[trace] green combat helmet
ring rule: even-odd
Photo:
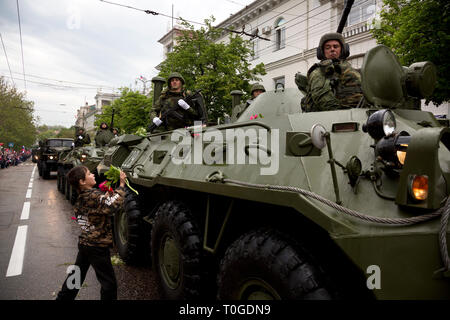
[[[179,78],[184,86],[185,82],[185,80],[182,75],[178,72],[172,72],[169,76],[167,82],[168,87],[170,88],[170,82],[172,78]]]
[[[350,53],[349,46],[345,41],[341,33],[328,33],[324,35],[323,35],[320,40],[316,55],[319,60],[325,60],[326,58],[323,49],[324,43],[330,40],[335,40],[340,42],[342,48],[341,50],[340,59],[346,59],[349,55]]]
[[[256,83],[252,85],[251,90],[251,95],[253,95],[253,92],[256,90],[262,90],[263,92],[267,92],[266,91],[263,85],[258,83]]]

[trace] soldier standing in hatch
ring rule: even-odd
[[[154,103],[153,108],[150,114],[153,123],[158,127],[156,131],[162,132],[193,125],[195,120],[199,118],[198,112],[195,108],[191,108],[185,100],[192,93],[184,89],[185,80],[179,72],[174,72],[170,74],[167,82],[168,88],[162,92],[158,100]]]
[[[328,33],[321,37],[317,51],[317,58],[322,61],[313,65],[308,71],[307,77],[308,81],[306,92],[306,96],[302,101],[302,109],[305,111],[324,111],[353,108],[358,106],[363,96],[361,86],[361,76],[358,71],[352,68],[350,63],[345,60],[349,55],[349,46],[345,42],[343,36],[339,33]]]
[[[91,143],[91,141],[90,137],[88,133],[86,133],[84,128],[78,128],[74,140],[74,146],[77,147],[82,147],[83,145]]]
[[[95,138],[96,147],[101,147],[109,143],[110,140],[114,138],[114,134],[109,130],[108,125],[104,122],[102,122],[100,126],[100,130],[97,131]]]
[[[233,111],[232,109],[231,121],[234,122],[238,119],[243,112],[250,106],[254,99],[262,93],[266,91],[263,85],[259,84],[260,83],[256,83],[252,85],[251,90],[251,98],[246,101],[246,103],[240,104],[234,107]]]

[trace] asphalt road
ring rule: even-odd
[[[0,170],[0,300],[54,300],[65,279],[67,267],[74,262],[77,254],[77,243],[79,231],[78,225],[71,219],[72,213],[72,206],[56,188],[56,172],[52,173],[51,179],[45,180],[39,176],[36,165],[29,160],[17,166]],[[114,267],[118,285],[118,299],[136,300],[141,299],[150,300],[159,299],[152,270],[149,266],[135,267],[122,265]],[[83,300],[95,300],[100,299],[100,286],[95,276],[94,270],[90,268],[85,281],[76,299]]]

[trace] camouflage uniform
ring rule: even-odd
[[[362,97],[361,80],[360,73],[354,70],[347,61],[340,61],[324,60],[309,70],[308,75],[307,95],[302,102],[302,108],[306,111],[327,111],[331,110],[353,108],[357,106]]]
[[[125,193],[123,187],[118,187],[112,195],[106,194],[94,188],[80,192],[74,207],[74,212],[78,223],[81,227],[81,235],[79,236],[78,251],[77,257],[74,265],[79,268],[79,285],[83,285],[87,272],[91,265],[94,269],[101,286],[101,300],[117,300],[117,283],[111,261],[109,248],[112,244],[112,237],[111,216],[114,210],[122,206]],[[74,300],[78,294],[79,288],[75,287],[68,288],[68,283],[75,275],[76,269],[73,269],[72,273],[68,275],[61,289],[58,293],[56,300]]]
[[[195,120],[199,119],[199,115],[196,108],[191,107],[186,110],[177,104],[180,99],[185,100],[192,93],[182,88],[180,92],[175,92],[170,89],[170,82],[172,78],[179,78],[184,85],[184,79],[179,73],[175,72],[169,76],[167,83],[169,88],[164,90],[154,105],[150,114],[150,119],[157,117],[163,122],[155,131],[156,132],[175,130],[175,129],[194,125]],[[164,115],[168,110],[173,110],[168,114],[164,116]]]
[[[251,104],[255,98],[252,93],[256,90],[263,90],[264,93],[266,91],[263,85],[257,83],[252,85],[251,90],[251,96],[253,96],[244,103],[235,106],[232,111],[231,120],[233,122],[235,122],[241,115]]]
[[[106,129],[99,129],[101,130],[97,131],[95,138],[96,147],[101,147],[109,143],[110,140],[114,138],[114,135],[110,130]]]
[[[86,144],[90,144],[92,142],[88,133],[85,133],[84,129],[81,130],[83,130],[80,134],[79,130],[75,136],[74,141],[75,148],[76,147],[81,147]]]
[[[302,100],[302,109],[307,112],[310,111],[325,111],[352,108],[357,106],[363,96],[361,85],[361,75],[345,60],[349,55],[349,46],[346,44],[342,35],[338,33],[328,33],[321,37],[319,45],[317,49],[317,58],[322,62],[314,64],[308,71],[306,90],[306,95]],[[340,43],[341,51],[338,59],[326,59],[323,46],[329,40],[335,40]],[[300,90],[304,91],[304,80],[296,75],[296,82]]]
[[[124,188],[118,187],[112,195],[106,194],[100,190],[94,188],[87,190],[85,190],[80,193],[74,206],[74,212],[78,223],[81,227],[81,234],[79,237],[79,243],[86,246],[107,247],[112,246],[112,236],[111,217],[114,211],[122,206],[125,193]]]

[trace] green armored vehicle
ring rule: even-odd
[[[114,222],[115,241],[122,258],[129,263],[151,258],[164,299],[181,299],[213,294],[219,299],[328,299],[340,298],[417,299],[450,299],[450,261],[447,249],[450,182],[450,129],[440,125],[431,113],[411,108],[411,99],[423,98],[432,92],[436,79],[434,66],[429,63],[413,64],[410,68],[402,67],[388,47],[377,46],[367,53],[361,70],[366,107],[334,111],[303,113],[300,106],[302,95],[298,89],[268,91],[260,95],[235,123],[210,127],[199,126],[140,137],[124,134],[106,153],[102,162],[103,170],[113,164],[122,168],[138,195],[128,190],[123,210],[115,214]]]
[[[83,146],[74,148],[68,153],[63,157],[62,157],[58,163],[57,174],[57,188],[61,193],[65,194],[66,199],[70,201],[74,205],[77,196],[76,191],[72,188],[68,182],[65,177],[68,171],[72,168],[78,165],[83,165],[89,168],[91,172],[95,173],[98,165],[103,158],[104,154],[105,147],[98,148],[93,146]],[[97,182],[99,182],[97,178],[96,175]]]
[[[49,179],[52,171],[57,171],[57,165],[59,158],[60,153],[71,149],[73,140],[65,138],[49,138],[39,142],[39,147],[36,152],[38,171],[40,176],[41,176],[45,179]]]

